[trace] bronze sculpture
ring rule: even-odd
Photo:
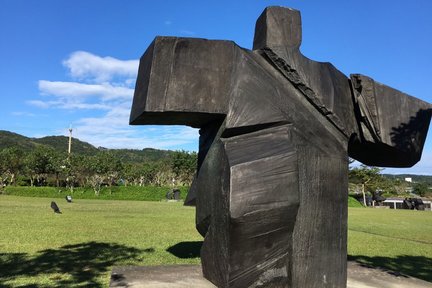
[[[329,63],[319,63],[304,57],[299,50],[301,42],[301,21],[299,11],[280,7],[268,7],[257,20],[253,50],[244,49],[229,41],[213,41],[202,39],[167,37],[156,37],[141,59],[130,120],[131,125],[156,124],[180,124],[200,128],[199,150],[197,175],[186,201],[197,206],[196,228],[205,238],[201,253],[204,276],[219,287],[346,287],[347,186],[348,155],[368,165],[399,167],[409,167],[419,161],[431,117],[431,105],[356,73],[348,78]]]

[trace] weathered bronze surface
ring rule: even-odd
[[[133,125],[156,124],[180,124],[200,128],[199,157],[197,175],[186,201],[197,206],[196,226],[198,230],[205,238],[201,253],[204,276],[219,287],[346,287],[348,155],[368,165],[399,167],[409,167],[419,161],[431,117],[431,105],[379,83],[366,76],[355,74],[348,78],[331,64],[315,62],[303,56],[299,50],[301,42],[301,21],[299,11],[280,7],[268,7],[257,20],[253,51],[244,49],[229,41],[213,41],[202,39],[167,37],[156,37],[141,59],[130,120]]]

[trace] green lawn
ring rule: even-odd
[[[403,210],[381,209],[349,208],[348,243],[348,259],[357,261],[375,267],[380,267],[426,280],[432,283],[432,211]]]
[[[111,267],[115,265],[146,265],[199,263],[199,249],[203,238],[195,231],[194,220],[195,208],[185,207],[180,203],[163,202],[92,200],[76,200],[70,204],[62,199],[55,199],[64,214],[58,215],[53,213],[49,206],[52,199],[46,198],[34,198],[0,195],[0,287],[104,287],[108,286]],[[432,282],[432,255],[432,212],[349,208],[349,258],[374,266],[387,268],[424,279]]]
[[[51,198],[32,198],[0,195],[0,287],[18,287],[22,285],[38,284],[25,287],[106,287],[109,282],[110,269],[114,265],[143,265],[199,263],[199,247],[203,238],[195,231],[194,218],[195,209],[176,202],[113,201],[107,200],[76,200],[68,205],[64,199],[55,199],[63,214],[54,214],[50,208]]]

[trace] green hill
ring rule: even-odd
[[[135,149],[109,149],[101,147],[97,148],[89,143],[80,140],[76,138],[72,138],[72,153],[81,155],[90,156],[94,155],[101,150],[106,150],[110,151],[125,162],[132,162],[136,163],[138,162],[155,161],[169,157],[174,152],[169,150],[162,150],[147,148],[141,150]],[[40,138],[32,138],[8,131],[0,130],[0,150],[11,147],[16,147],[28,152],[40,145],[49,147],[59,152],[67,153],[68,148],[68,137],[64,136],[48,136]]]
[[[8,131],[0,130],[0,150],[11,147],[16,147],[21,149],[25,151],[29,151],[40,145],[50,147],[59,152],[67,152],[68,146],[68,137],[64,136],[50,136],[39,138],[32,138],[24,136]],[[78,154],[89,155],[93,155],[97,153],[98,149],[92,145],[86,142],[81,141],[78,139],[74,138],[72,139],[73,147],[73,152]]]
[[[26,151],[34,148],[38,145],[36,142],[32,141],[32,139],[12,132],[1,130],[0,131],[0,149],[6,149],[4,148],[14,147],[19,148]]]
[[[33,141],[39,144],[48,146],[55,149],[56,151],[63,152],[67,152],[68,148],[68,137],[64,136],[49,136],[41,138],[32,138]],[[72,138],[72,143],[73,153],[84,155],[89,155],[87,156],[93,155],[97,153],[98,149],[92,145],[86,142],[81,141],[76,138]]]

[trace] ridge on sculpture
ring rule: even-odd
[[[431,116],[431,105],[360,74],[346,76],[329,63],[319,63],[304,57],[299,50],[301,42],[301,20],[299,11],[281,7],[267,7],[257,21],[254,40],[253,50],[241,48],[233,42],[189,38],[157,37],[141,58],[130,119],[132,125],[158,124],[187,125],[200,129],[197,173],[186,202],[196,205],[196,227],[204,238],[201,255],[204,276],[219,287],[346,287],[348,155],[368,165],[402,167],[412,166],[420,159]]]

